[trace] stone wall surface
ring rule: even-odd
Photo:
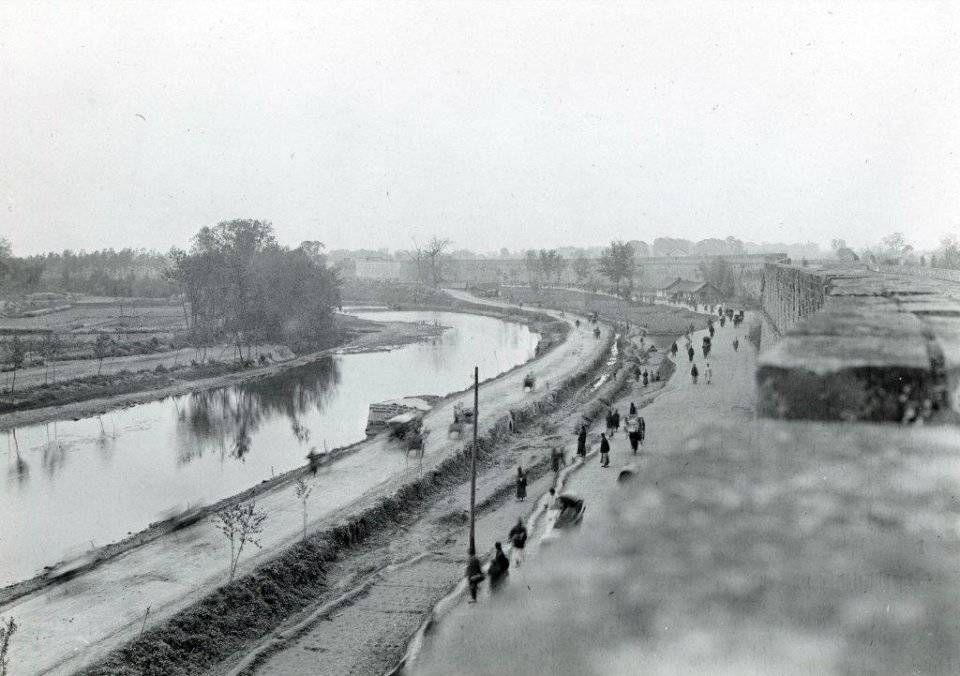
[[[922,421],[957,422],[960,417],[960,284],[940,279],[878,272],[852,264],[807,268],[768,263],[764,272],[762,300],[763,350],[756,373],[763,416],[794,419],[859,420],[908,423]]]
[[[470,639],[448,642],[440,664],[427,665],[420,673],[597,675],[604,674],[960,674],[960,502],[960,465],[956,435],[946,427],[908,428],[860,424],[832,425],[767,420],[705,427],[678,447],[648,456],[633,482],[619,485],[606,504],[587,508],[605,510],[600,525],[542,552],[534,570],[526,571],[525,588],[473,608]]]

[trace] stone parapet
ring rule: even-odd
[[[959,421],[960,409],[960,285],[943,280],[880,273],[855,265],[808,268],[768,264],[764,272],[762,353],[758,364],[759,410],[764,416],[790,419],[859,420],[882,422]]]
[[[452,633],[413,674],[538,673],[577,676],[608,674],[960,674],[960,502],[960,466],[957,434],[947,427],[905,428],[860,424],[838,425],[760,421],[703,428],[676,448],[649,455],[631,483],[619,485],[608,504],[589,506],[604,512],[596,527],[577,533],[563,546],[542,550],[535,570],[527,571],[523,587],[508,587],[495,604],[474,606],[465,628]]]

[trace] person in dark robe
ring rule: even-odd
[[[609,442],[605,434],[601,432],[600,451],[600,455],[601,467],[605,467],[609,466],[609,455],[610,447]]]
[[[614,409],[612,416],[613,429],[614,433],[619,431],[621,418],[618,409]]]
[[[521,501],[525,499],[526,496],[527,480],[526,476],[521,467],[518,467],[518,474],[516,480],[516,498]]]
[[[694,349],[691,344],[687,349],[688,357],[689,361],[692,362],[694,357]]]
[[[629,408],[629,415],[636,415],[637,411],[637,409],[635,403],[631,402]]]
[[[691,369],[690,374],[692,379],[693,385],[697,385],[699,372],[697,368],[696,364],[694,364]]]
[[[586,454],[586,444],[587,430],[586,425],[581,425],[578,435],[577,449],[577,453],[581,458],[585,458]]]
[[[643,385],[644,387],[648,386],[649,380],[648,372],[644,370],[643,375]]]
[[[551,450],[551,465],[554,472],[559,472],[562,467],[566,467],[566,462],[564,452],[562,448],[554,447]]]
[[[492,561],[488,568],[487,572],[492,585],[501,580],[508,572],[510,564],[509,558],[504,554],[501,542],[496,542],[494,556]]]
[[[637,453],[640,438],[639,431],[639,420],[635,413],[635,408],[634,412],[627,417],[626,428],[631,449],[634,455]]]
[[[678,347],[676,342],[673,342],[673,343],[670,349],[673,357],[676,357],[678,351]]]
[[[466,575],[469,586],[471,598],[470,603],[476,602],[478,589],[479,585],[485,577],[479,559],[474,555],[470,555],[467,566]]]
[[[522,563],[523,553],[527,537],[527,530],[524,525],[522,519],[518,519],[517,524],[510,530],[509,535],[513,548],[516,565],[518,566]]]
[[[638,416],[638,422],[639,440],[641,447],[645,440],[645,432],[646,428],[644,416]]]
[[[733,348],[735,352],[738,351],[739,346],[739,342],[738,338],[735,338],[733,342]]]

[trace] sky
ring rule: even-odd
[[[233,218],[269,219],[287,245],[318,238],[330,248],[408,248],[435,235],[452,239],[455,248],[487,249],[602,245],[612,239],[737,237],[746,241],[815,241],[827,246],[836,236],[862,247],[898,230],[919,247],[932,247],[948,232],[960,232],[960,2],[709,2],[563,3],[481,2],[44,2],[7,0],[0,5],[0,232],[20,255],[71,248],[186,246],[197,228]]]

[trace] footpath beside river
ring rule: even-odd
[[[210,516],[189,527],[160,538],[110,560],[68,582],[41,589],[0,608],[0,615],[15,617],[20,629],[9,650],[13,673],[71,673],[99,659],[140,633],[145,623],[147,630],[208,594],[224,583],[228,560],[228,546]],[[423,462],[412,461],[400,471],[393,465],[376,461],[395,450],[387,439],[377,438],[364,443],[349,455],[322,468],[315,482],[308,533],[329,529],[372,506],[417,477],[432,470],[463,443],[446,437],[455,402],[467,403],[467,394],[444,401],[425,418],[425,429],[431,432]],[[283,484],[257,497],[257,506],[269,515],[261,541],[264,549],[244,553],[237,575],[244,576],[302,538],[302,507],[291,484]],[[558,382],[598,358],[609,336],[607,328],[599,341],[585,332],[572,331],[569,338],[534,362],[540,382]],[[521,386],[526,369],[522,367],[480,387],[481,434],[499,418],[531,397]]]

